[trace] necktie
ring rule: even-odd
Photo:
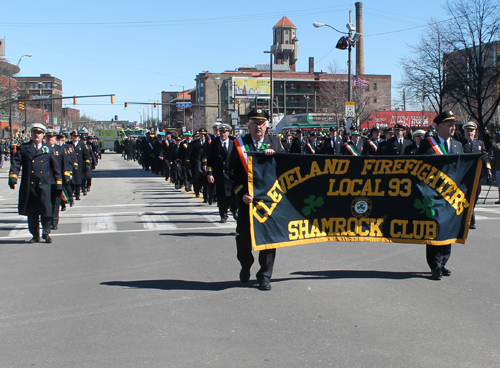
[[[224,151],[228,152],[227,151],[227,147],[226,142],[223,142],[223,145]]]
[[[260,150],[261,146],[262,146],[262,142],[260,141],[259,140],[256,144],[256,149],[259,150]]]

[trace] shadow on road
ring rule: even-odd
[[[251,286],[255,286],[256,281],[247,284],[243,284],[239,281],[226,281],[210,282],[179,280],[174,279],[170,280],[146,280],[124,281],[113,281],[103,282],[99,285],[114,286],[118,286],[130,288],[143,289],[176,290],[197,290],[220,291],[232,288],[238,288]],[[369,278],[374,279],[386,279],[401,280],[415,278],[422,278],[429,279],[429,273],[409,272],[400,272],[361,270],[332,270],[330,271],[313,271],[303,272],[301,271],[292,273],[292,275],[302,275],[307,277],[282,278],[272,279],[272,283],[293,280],[330,279],[365,279]]]
[[[387,271],[365,270],[325,270],[323,271],[303,271],[293,272],[292,275],[300,275],[307,276],[308,279],[373,279],[389,279],[400,280],[414,278],[428,278],[428,273],[416,272],[403,272]]]

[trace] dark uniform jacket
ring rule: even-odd
[[[16,153],[12,156],[9,178],[9,183],[17,184],[19,174],[22,168],[22,177],[19,195],[18,211],[20,215],[39,215],[52,217],[51,191],[51,185],[55,183],[57,190],[62,190],[62,184],[61,171],[55,155],[52,148],[43,143],[41,149],[37,149],[34,143],[30,141],[19,146]]]
[[[233,186],[229,176],[230,171],[229,164],[229,158],[231,157],[233,150],[236,150],[234,142],[234,137],[229,137],[227,142],[228,146],[227,152],[223,146],[220,137],[216,137],[212,142],[209,147],[207,158],[207,175],[213,175],[215,180],[217,195],[220,196],[222,195],[228,197],[233,195]]]
[[[74,165],[73,180],[72,179],[73,184],[78,185],[82,185],[84,176],[84,171],[90,167],[90,158],[88,149],[86,149],[84,144],[79,140],[76,145],[72,143],[74,152],[76,156],[76,161]]]
[[[231,152],[230,161],[230,178],[233,184],[235,192],[241,202],[243,195],[248,194],[248,174],[236,148]],[[282,146],[279,138],[267,135],[265,135],[263,142],[268,145],[268,148],[273,149],[277,153],[286,153]],[[250,134],[247,134],[242,138],[243,144],[248,145],[250,151],[257,151]]]
[[[301,140],[297,137],[293,137],[289,153],[305,153],[307,140],[306,138],[302,137]]]
[[[411,145],[412,141],[403,137],[403,143],[399,144],[397,137],[393,136],[388,140],[380,144],[376,154],[381,155],[404,155],[406,147]]]
[[[343,142],[341,138],[337,136],[338,137],[330,137],[326,138],[323,146],[322,149],[321,153],[326,154],[340,155],[342,154],[343,146]]]
[[[363,140],[361,137],[356,144],[351,140],[345,143],[356,150],[359,155],[362,155],[363,149]],[[347,148],[344,144],[342,154],[352,156],[352,155],[351,151],[347,149]]]
[[[428,138],[424,138],[416,152],[417,155],[436,155],[436,153],[432,147],[432,146]],[[452,139],[451,138],[451,142],[450,146],[451,146],[449,154],[462,154],[463,152],[463,148],[461,143],[456,140]],[[436,142],[438,143],[440,142],[439,137],[435,136],[437,137],[433,137]]]
[[[481,177],[486,176],[486,171],[490,166],[490,160],[483,141],[475,139],[470,142],[466,140],[462,140],[463,153],[481,153],[480,159],[481,158],[483,163],[482,168]]]
[[[363,146],[362,155],[376,155],[377,153],[379,144],[381,143],[379,139],[379,141],[378,144],[375,140],[371,139],[369,139],[365,141]]]

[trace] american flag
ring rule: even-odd
[[[355,75],[353,75],[352,78],[352,86],[360,88],[365,89],[369,87],[369,81],[365,79],[361,78],[359,78]]]

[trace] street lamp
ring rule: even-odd
[[[271,45],[271,50],[269,51],[264,51],[264,53],[269,53],[270,55],[270,124],[272,128],[273,126],[273,107],[274,91],[273,70],[273,48]],[[285,110],[285,114],[286,116],[286,112]]]
[[[343,36],[338,42],[336,48],[343,49],[348,49],[348,101],[352,101],[352,49],[355,45],[355,42],[358,41],[362,34],[356,33],[356,29],[353,23],[351,23],[351,10],[349,13],[349,22],[346,26],[349,32],[342,32],[335,28],[327,24],[319,22],[314,22],[313,25],[316,28],[324,27],[325,26],[331,28],[337,32],[349,36],[347,37]]]
[[[184,130],[187,130],[186,123],[186,109],[187,108],[183,107],[183,118]],[[183,99],[184,97],[185,92],[185,88],[186,87],[182,86],[175,84],[171,84],[171,86],[175,86],[182,87],[183,91]]]
[[[32,54],[24,54],[26,55],[22,55],[19,60],[17,64],[16,65],[16,66],[20,66],[19,65],[23,57],[32,57]]]

